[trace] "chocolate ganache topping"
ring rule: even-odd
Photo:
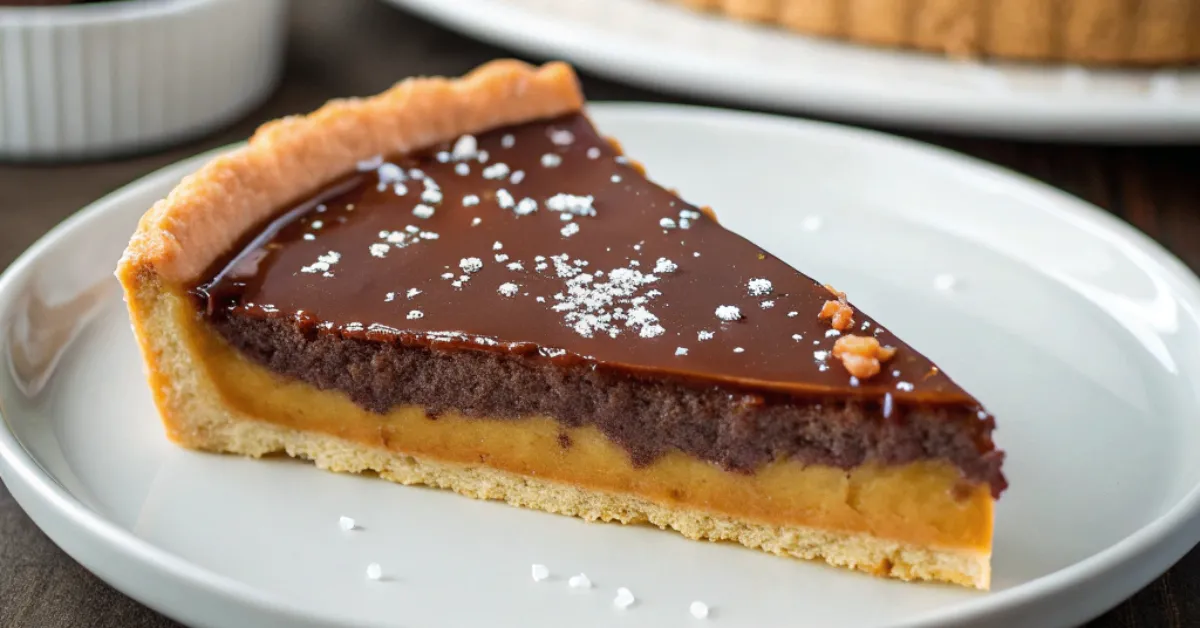
[[[853,422],[883,424],[904,413],[927,431],[902,455],[884,447],[826,444],[824,461],[847,466],[868,457],[892,461],[938,456],[953,458],[967,475],[1001,489],[1000,455],[991,443],[992,416],[928,360],[835,293],[717,223],[707,213],[644,178],[639,168],[597,133],[585,116],[579,114],[500,129],[411,155],[381,157],[360,163],[356,171],[281,213],[244,246],[216,265],[194,290],[208,317],[237,348],[278,369],[284,354],[303,354],[297,344],[337,339],[445,354],[470,352],[483,361],[518,357],[551,367],[585,369],[612,385],[648,378],[737,401],[736,407],[828,403],[863,414]],[[852,335],[888,350],[869,377],[855,378],[836,354],[838,340]],[[393,392],[380,393],[378,382],[370,392],[350,395],[362,405],[379,412],[408,398]],[[762,463],[764,454],[745,453],[706,455],[736,469]],[[269,350],[255,344],[252,333],[268,329],[288,337]],[[636,450],[635,440],[615,427],[604,432]],[[348,388],[332,373],[322,386]],[[311,356],[281,369],[298,373]]]

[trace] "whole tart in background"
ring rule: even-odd
[[[686,7],[723,13],[734,18],[781,25],[797,32],[880,46],[917,49],[959,57],[987,57],[1044,62],[1063,62],[1090,65],[1171,65],[1193,63],[1200,58],[1200,1],[1194,0],[666,0]]]

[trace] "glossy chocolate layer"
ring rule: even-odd
[[[978,403],[923,357],[859,311],[848,334],[870,335],[898,350],[879,375],[856,381],[830,353],[839,333],[817,317],[830,291],[647,180],[598,135],[583,115],[503,129],[416,155],[362,163],[359,170],[284,213],[197,288],[214,320],[289,320],[305,334],[449,351],[466,349],[519,356],[560,366],[583,367],[638,379],[665,378],[688,386],[781,397],[788,403],[842,398],[880,408],[943,408],[975,442],[980,456],[990,455],[992,420]]]

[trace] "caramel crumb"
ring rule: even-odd
[[[852,325],[854,312],[853,308],[843,301],[839,300],[831,300],[825,302],[819,314],[819,319],[829,319],[833,328],[839,331],[844,331]]]
[[[832,352],[834,357],[841,359],[844,367],[851,375],[861,380],[872,377],[880,372],[882,363],[891,359],[895,353],[895,348],[882,346],[876,338],[868,336],[858,336],[853,334],[840,337],[835,343]]]
[[[710,219],[715,222],[717,222],[717,217],[714,210],[711,206],[702,206],[698,208],[701,213],[705,215]]]
[[[846,331],[853,323],[854,309],[847,303],[845,293],[841,292],[827,284],[823,286],[837,299],[825,302],[818,316],[819,319],[829,319],[833,328],[839,332]]]

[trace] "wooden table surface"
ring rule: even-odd
[[[35,167],[0,164],[0,269],[55,224],[89,202],[138,177],[195,153],[247,137],[260,122],[282,115],[308,111],[334,96],[375,94],[405,76],[417,74],[459,74],[484,61],[513,53],[472,41],[370,0],[295,0],[285,78],[275,96],[241,122],[207,138],[154,154],[107,162]],[[1160,241],[1196,271],[1200,265],[1200,147],[1106,147],[1059,145],[915,134],[917,138],[989,160],[1048,182],[1108,210]],[[0,484],[0,628],[159,628],[178,625],[113,590],[68,557],[40,532]],[[1200,627],[1200,552],[1197,548],[1160,579],[1090,625],[1099,628]],[[644,91],[585,76],[584,86],[590,99],[690,102],[718,105]]]

